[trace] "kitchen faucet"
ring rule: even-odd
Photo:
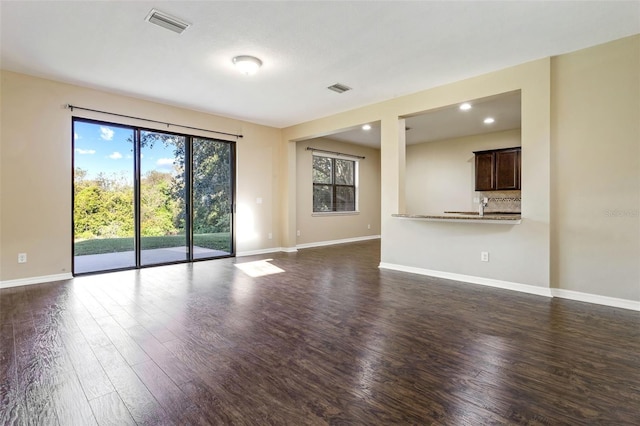
[[[484,209],[488,204],[488,199],[487,197],[483,197],[479,203],[479,208],[478,213],[479,211],[479,216],[483,216],[484,214]]]

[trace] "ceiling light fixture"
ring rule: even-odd
[[[255,74],[262,65],[262,61],[258,58],[251,56],[243,55],[241,56],[237,56],[232,59],[232,61],[238,70],[243,74],[247,75],[251,75]]]
[[[495,119],[491,117],[489,117],[484,120],[485,125],[486,124],[491,124],[495,122]]]
[[[371,129],[371,125],[369,124],[365,124],[362,126],[362,130],[363,130],[367,131]]]
[[[470,110],[472,107],[470,103],[464,103],[459,106],[459,108],[460,110],[465,111]]]

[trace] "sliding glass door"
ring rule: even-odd
[[[232,165],[234,160],[231,144],[209,139],[193,138],[192,151],[193,177],[193,220],[194,258],[199,259],[224,255],[232,252],[232,232],[233,222],[232,217],[233,195]]]
[[[74,143],[74,178],[73,205],[74,272],[79,273],[136,267],[135,247],[134,196],[134,129],[107,124],[78,121],[74,121],[73,131]]]
[[[186,137],[158,132],[140,131],[140,244],[141,256],[140,261],[142,266],[161,263],[184,261],[189,260],[189,248],[187,216],[187,204],[185,186],[187,180],[185,162]]]
[[[214,258],[234,255],[233,224],[235,145],[230,142],[74,118],[74,198],[73,211],[74,233],[74,273],[78,274]]]

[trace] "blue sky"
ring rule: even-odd
[[[83,169],[87,171],[87,179],[94,179],[101,171],[110,178],[114,175],[122,176],[132,183],[133,175],[133,144],[127,141],[128,137],[133,139],[133,130],[125,128],[76,121],[74,128],[74,167]],[[174,151],[171,146],[167,147],[162,143],[155,143],[152,149],[144,148],[142,154],[142,173],[152,170],[167,172],[173,172]]]

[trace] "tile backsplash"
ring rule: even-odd
[[[488,213],[495,212],[521,212],[521,190],[513,190],[511,191],[495,191],[479,192],[478,196],[481,200],[484,196],[489,199],[484,211]]]

